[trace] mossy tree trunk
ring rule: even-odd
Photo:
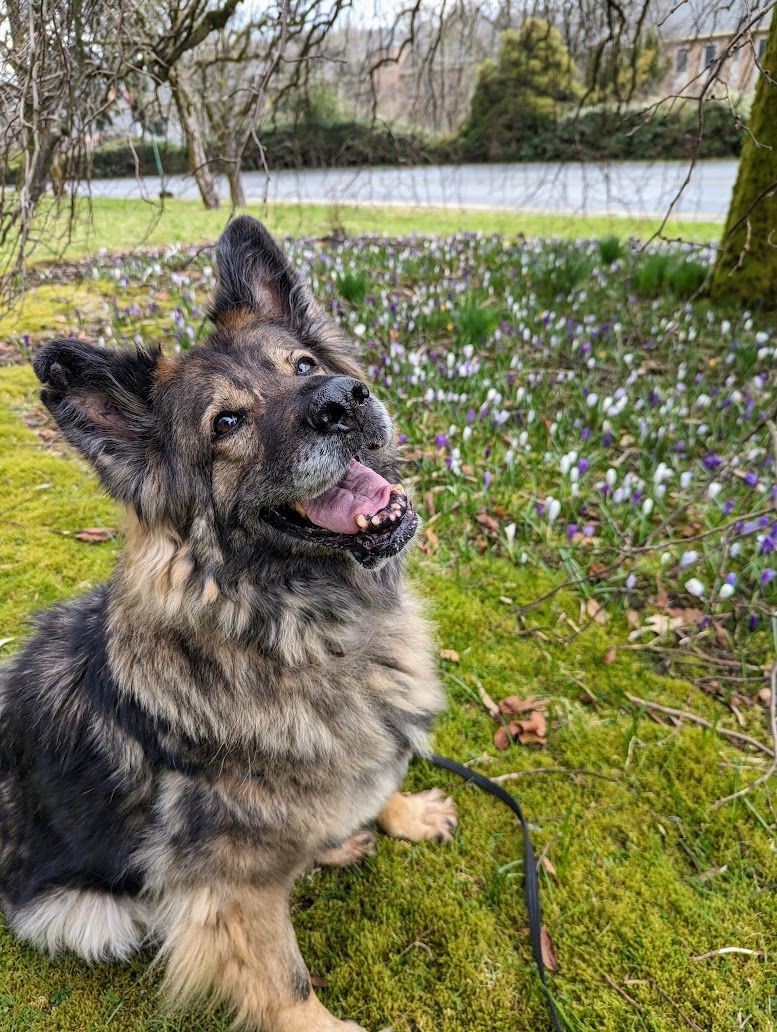
[[[711,282],[711,295],[718,300],[737,300],[744,304],[777,307],[777,13],[772,18],[766,49],[760,63],[763,70],[759,76],[750,121],[750,133],[746,134],[723,240]]]

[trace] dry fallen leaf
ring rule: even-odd
[[[503,751],[507,749],[510,744],[511,740],[508,730],[504,727],[500,727],[495,732],[493,737],[494,745],[498,750]]]
[[[587,615],[597,623],[601,625],[605,624],[610,619],[609,615],[599,601],[594,598],[589,598],[586,603],[585,608]]]
[[[557,880],[558,878],[556,868],[544,853],[540,858],[539,863],[550,876]]]
[[[547,721],[543,713],[534,711],[526,720],[510,722],[509,727],[510,734],[522,744],[535,744],[544,746],[547,729]]]
[[[422,548],[427,554],[437,548],[439,544],[439,539],[432,526],[428,526],[424,528],[423,534],[424,540],[422,544]]]
[[[440,658],[449,662],[456,664],[460,663],[460,657],[457,651],[450,649],[440,649]]]
[[[86,528],[73,532],[72,536],[81,541],[91,544],[103,542],[113,539],[115,535],[115,530],[104,528]]]
[[[637,627],[639,624],[639,613],[632,609],[628,609],[625,614],[628,625],[632,627]]]
[[[544,964],[548,971],[555,974],[559,969],[558,961],[552,937],[544,925],[541,928],[541,953]]]
[[[535,699],[533,696],[523,700],[517,696],[513,695],[502,700],[498,706],[502,715],[509,718],[519,714],[528,713],[535,710],[543,711],[547,708],[548,700],[544,699]]]
[[[607,665],[612,663],[616,660],[617,656],[617,651],[613,646],[606,651],[603,662]]]
[[[500,708],[482,686],[478,686],[479,695],[485,708],[491,717],[498,720],[500,716]]]
[[[482,526],[494,532],[498,532],[499,528],[498,522],[486,512],[484,511],[477,514],[476,517],[477,522]]]

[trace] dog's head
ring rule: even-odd
[[[277,244],[256,220],[240,216],[228,226],[217,248],[219,280],[209,313],[216,328],[206,342],[175,358],[148,351],[104,350],[76,340],[54,340],[35,358],[35,371],[44,385],[42,399],[69,440],[93,463],[109,492],[134,510],[143,525],[169,525],[184,541],[198,534],[215,538],[222,552],[252,546],[305,554],[347,554],[368,568],[401,551],[417,532],[418,520],[401,486],[395,484],[397,467],[392,425],[385,408],[371,393],[356,362],[353,347],[314,302]]]

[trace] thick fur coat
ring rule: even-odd
[[[427,734],[441,701],[426,623],[403,581],[403,551],[418,523],[399,486],[365,532],[347,533],[311,523],[304,514],[353,504],[353,471],[375,491],[397,479],[392,426],[383,406],[368,395],[351,346],[321,313],[277,246],[258,222],[243,217],[231,223],[218,246],[219,284],[210,312],[216,329],[206,343],[181,356],[107,351],[73,340],[53,341],[35,359],[44,402],[69,440],[93,463],[105,486],[126,509],[126,545],[110,583],[42,615],[31,640],[0,674],[0,903],[12,931],[51,953],[70,948],[90,960],[126,958],[146,940],[158,943],[170,1002],[227,1004],[245,1027],[283,1032],[321,1032],[358,1027],[332,1017],[315,997],[289,921],[287,899],[295,879],[311,864],[350,862],[372,850],[369,821],[406,838],[448,838],[456,822],[452,805],[438,793],[396,794],[412,753],[427,750]]]

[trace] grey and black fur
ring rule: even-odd
[[[426,624],[403,580],[401,549],[418,524],[408,516],[392,540],[353,550],[352,543],[295,524],[289,506],[334,484],[353,457],[393,482],[398,471],[391,424],[382,405],[366,394],[352,347],[322,314],[272,238],[251,218],[232,221],[218,246],[219,283],[210,310],[215,329],[206,343],[181,356],[105,350],[74,340],[53,340],[34,360],[44,402],[71,443],[92,461],[105,487],[126,509],[126,546],[108,584],[43,614],[30,641],[0,674],[0,903],[12,932],[50,952],[70,949],[90,960],[126,958],[146,940],[158,943],[171,1003],[226,1003],[245,1027],[273,1032],[325,1032],[358,1027],[334,1018],[315,997],[289,921],[287,898],[295,879],[313,863],[352,863],[373,849],[372,820],[393,836],[448,839],[456,823],[452,804],[436,792],[406,797],[396,792],[412,754],[427,749],[427,733],[441,702]],[[318,432],[309,417],[310,407],[328,389],[358,392],[360,410],[338,434]]]

